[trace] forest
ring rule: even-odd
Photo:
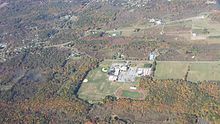
[[[193,23],[191,18],[196,18],[204,13],[208,13],[208,18],[215,24],[220,22],[219,13],[215,6],[206,4],[206,0],[176,0],[170,2],[166,0],[105,0],[0,0],[0,45],[5,47],[0,47],[0,122],[10,124],[24,123],[61,124],[129,124],[138,123],[142,124],[175,123],[196,124],[200,122],[220,123],[220,82],[214,81],[204,81],[192,82],[184,80],[158,80],[151,77],[144,77],[140,78],[139,88],[147,94],[143,100],[138,100],[127,98],[117,98],[114,96],[107,96],[101,103],[92,104],[79,98],[77,94],[85,78],[90,71],[98,67],[100,63],[106,59],[117,60],[137,60],[146,61],[150,52],[157,51],[161,54],[157,59],[161,61],[188,61],[195,60],[210,61],[219,60],[220,46],[215,40],[219,36],[204,41],[192,42],[190,38]],[[160,20],[162,24],[156,25],[149,22],[150,19]],[[184,32],[189,33],[185,36]]]

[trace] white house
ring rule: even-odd
[[[162,21],[161,20],[157,20],[155,23],[158,25],[161,25],[162,23]]]

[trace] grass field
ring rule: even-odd
[[[116,97],[123,98],[142,99],[142,97],[146,94],[144,93],[142,94],[139,90],[135,91],[132,91],[128,89],[132,86],[136,86],[137,88],[139,83],[138,83],[140,79],[137,78],[135,82],[126,83],[112,82],[108,80],[108,76],[107,73],[102,72],[102,68],[107,68],[113,63],[124,62],[122,61],[112,61],[108,60],[110,61],[105,61],[101,63],[99,67],[91,71],[86,78],[89,82],[84,82],[81,87],[78,94],[79,98],[86,100],[91,103],[101,102],[107,95],[118,96]],[[179,61],[158,61],[157,64],[156,68],[155,77],[153,78],[160,79],[184,79],[185,75],[187,74],[188,68],[190,69],[188,73],[188,80],[193,82],[206,80],[215,81],[220,81],[220,62],[215,61],[209,62],[204,62],[206,61],[201,62]],[[148,62],[139,61],[141,62],[135,61],[136,62],[131,62],[139,66],[144,66],[144,64]]]
[[[220,81],[220,62],[213,61],[212,63],[211,61],[209,62],[188,62],[182,61],[184,62],[178,61],[166,61],[162,62],[157,62],[157,65],[155,74],[155,78],[158,79],[183,79],[187,72],[189,66],[190,69],[187,80],[195,82],[196,81],[205,81],[203,80],[212,81]]]
[[[158,79],[183,79],[187,71],[188,67],[188,63],[177,61],[169,62],[171,61],[164,61],[162,62],[157,62],[157,64],[155,74],[155,78]]]
[[[78,93],[79,98],[86,100],[91,103],[101,102],[107,95],[115,96],[115,93],[118,91],[122,93],[122,91],[127,90],[132,86],[137,86],[140,84],[138,83],[140,79],[138,77],[135,82],[129,82],[125,83],[113,82],[109,81],[107,73],[102,72],[102,68],[109,68],[109,66],[113,63],[122,63],[123,61],[118,60],[120,61],[115,60],[111,61],[112,60],[105,60],[107,61],[103,61],[99,66],[99,67],[91,71],[86,78],[87,80],[88,78],[88,82],[83,82],[83,83]],[[137,93],[132,94],[128,93],[123,94],[126,96],[121,96],[121,94],[120,94],[116,97],[122,97],[137,98],[140,96],[138,95],[143,96],[143,95],[137,92]],[[146,62],[138,62],[132,62],[137,64],[138,66],[143,67]]]
[[[120,87],[120,84],[112,82],[109,81],[108,78],[107,74],[101,71],[102,67],[100,67],[90,72],[87,78],[88,80],[88,82],[83,83],[80,89],[78,94],[80,99],[81,98],[90,101],[99,101],[106,97],[104,96],[110,95],[114,95],[114,93],[116,90],[116,89]]]
[[[203,62],[204,63],[200,62],[202,63],[191,63],[190,65],[190,69],[188,79],[190,81],[196,81],[211,80],[215,80],[213,81],[219,80],[220,82],[220,62],[213,62],[211,63],[207,62],[209,63]]]
[[[135,92],[127,90],[123,90],[122,93],[122,97],[129,98],[135,98],[133,99],[141,98],[143,95],[141,93],[137,92]]]
[[[210,39],[219,39],[220,37],[220,23],[212,21],[209,17],[203,17],[205,18],[201,18],[193,19],[192,32],[195,33],[199,36],[206,37]]]

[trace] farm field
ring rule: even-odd
[[[219,82],[220,78],[220,62],[203,62],[199,63],[190,63],[190,69],[189,73],[188,78],[187,80],[192,81],[200,81],[209,80],[207,81],[211,80],[215,81],[218,80]]]
[[[155,73],[155,78],[158,79],[184,79],[184,78],[188,71],[187,81],[192,81],[192,82],[208,80],[206,81],[219,81],[220,79],[220,62],[216,61],[202,61],[198,62],[176,61],[165,61],[163,62],[157,62],[157,65]],[[188,70],[189,68],[189,72]]]
[[[155,74],[155,78],[158,79],[183,79],[188,69],[188,67],[189,63],[185,62],[177,61],[162,61],[164,62],[160,61],[162,62],[157,62],[157,64]]]
[[[219,39],[220,37],[219,32],[220,34],[220,23],[212,20],[211,19],[209,16],[202,16],[199,18],[200,17],[193,19],[192,29],[192,33],[195,33],[193,34],[197,36],[192,37],[192,39],[208,39],[212,40]]]

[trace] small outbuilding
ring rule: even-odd
[[[87,83],[88,81],[88,79],[84,79],[83,82],[83,83]]]
[[[130,90],[137,90],[137,87],[133,86],[134,87],[130,87]]]
[[[157,56],[158,55],[154,52],[151,52],[149,55],[149,60],[151,61],[155,61]]]

